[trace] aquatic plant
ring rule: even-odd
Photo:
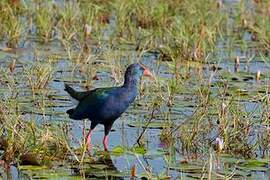
[[[270,5],[270,2],[268,1],[262,1],[262,2],[255,4],[256,10],[256,11],[253,16],[255,24],[253,26],[249,26],[250,30],[254,33],[254,38],[259,40],[260,41],[268,48],[270,47],[270,38],[269,40],[270,34],[270,13],[269,9]]]
[[[78,30],[76,30],[80,25],[80,15],[79,4],[76,2],[68,2],[67,4],[66,2],[63,8],[59,7],[58,8],[58,27],[62,35],[61,39],[62,38],[63,38],[67,40],[71,40],[76,34]],[[82,29],[83,26],[81,25],[80,29]]]
[[[34,64],[33,65],[33,66],[28,67],[26,70],[26,78],[28,79],[29,87],[31,88],[33,95],[35,94],[36,90],[41,89],[45,89],[48,84],[49,81],[51,81],[52,77],[53,70],[51,64],[47,63],[43,63],[42,62]]]
[[[2,44],[10,48],[1,47],[0,52],[0,136],[0,145],[3,150],[0,154],[0,171],[12,163],[16,163],[21,172],[31,172],[27,178],[52,178],[67,176],[82,178],[100,177],[109,179],[113,175],[135,178],[191,178],[248,178],[268,171],[269,161],[269,91],[268,54],[269,40],[268,36],[269,4],[268,0],[245,1],[225,3],[213,0],[200,1],[144,0],[135,1],[121,0],[67,1],[53,1],[46,2],[39,0],[22,1],[14,0],[2,0],[0,4],[0,35]],[[84,89],[122,84],[125,66],[138,60],[142,61],[155,71],[156,78],[154,82],[142,80],[139,89],[138,100],[128,112],[122,116],[123,121],[116,125],[114,148],[110,154],[115,161],[103,159],[106,155],[100,151],[98,143],[93,150],[93,155],[88,154],[81,128],[85,133],[89,124],[85,122],[71,122],[64,113],[72,104],[63,90],[62,82],[73,83]],[[22,164],[45,165],[29,169]],[[114,163],[121,168],[121,173],[112,167]],[[58,171],[45,169],[52,166]],[[99,139],[99,130],[94,135]],[[47,171],[51,176],[44,175]],[[127,135],[131,133],[132,138]]]
[[[1,2],[0,6],[1,12],[5,14],[1,16],[1,24],[2,28],[1,32],[2,36],[5,36],[4,40],[5,39],[7,47],[12,48],[14,48],[18,46],[20,38],[24,32],[24,25],[21,19],[17,14],[16,9],[13,8],[9,3]]]
[[[49,42],[54,36],[54,30],[55,24],[56,19],[54,19],[55,15],[55,11],[54,7],[52,3],[47,3],[49,4],[39,4],[37,5],[34,18],[35,24],[37,28],[37,35],[41,38],[42,42]]]
[[[21,164],[44,165],[48,165],[54,160],[58,158],[64,158],[67,151],[64,139],[60,131],[56,130],[58,127],[51,125],[46,124],[46,123],[38,125],[35,120],[35,116],[25,116],[23,110],[24,108],[22,104],[17,98],[18,94],[20,93],[18,87],[10,89],[12,96],[7,96],[1,100],[0,111],[1,130],[0,132],[1,136],[0,145],[4,152],[1,156],[1,161],[5,161],[4,162],[9,168],[11,164]]]

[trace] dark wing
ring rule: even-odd
[[[78,105],[75,109],[69,110],[66,112],[69,114],[70,118],[74,119],[79,120],[91,117],[91,121],[93,119],[95,119],[95,115],[98,114],[98,113],[103,105],[107,100],[108,98],[112,93],[115,88],[100,88],[90,91],[88,91],[88,94],[83,97]]]

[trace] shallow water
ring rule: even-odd
[[[154,123],[145,131],[143,150],[146,154],[137,153],[133,148],[137,147],[137,139],[141,133],[150,113],[145,104],[151,100],[151,90],[147,90],[143,96],[138,98],[134,104],[116,121],[110,134],[109,150],[119,148],[124,151],[118,155],[112,152],[110,168],[113,167],[114,173],[118,172],[124,178],[129,179],[130,170],[136,164],[137,173],[141,174],[149,171],[155,176],[166,175],[172,178],[195,179],[202,177],[202,170],[211,155],[214,163],[213,171],[217,174],[216,178],[235,172],[234,178],[267,179],[270,175],[269,164],[261,169],[253,170],[239,164],[237,157],[222,157],[219,164],[215,152],[208,152],[198,153],[199,158],[190,158],[184,153],[180,151],[180,142],[176,141],[176,146],[168,146],[160,140],[161,129],[165,126],[172,128],[182,124],[195,111],[198,101],[193,93],[201,86],[195,79],[201,76],[202,80],[211,81],[212,85],[211,90],[218,97],[218,88],[215,83],[227,80],[229,84],[229,95],[234,97],[234,89],[241,90],[248,95],[241,99],[241,103],[247,112],[253,112],[254,117],[258,116],[260,107],[260,102],[250,100],[258,90],[269,90],[270,71],[269,62],[269,55],[263,58],[255,48],[249,34],[245,33],[243,39],[247,45],[246,50],[240,50],[238,43],[234,46],[232,51],[228,52],[230,37],[218,43],[219,50],[211,59],[212,64],[197,63],[193,65],[188,63],[181,64],[181,71],[188,72],[191,77],[184,85],[184,90],[177,94],[169,116],[169,121],[164,120],[169,110],[169,107],[162,107],[155,115]],[[25,88],[26,84],[21,83],[20,87],[22,87],[20,103],[24,105],[25,118],[35,115],[35,121],[41,124],[48,123],[56,124],[67,123],[70,128],[70,135],[73,139],[72,144],[73,149],[79,148],[83,138],[82,131],[85,122],[70,120],[64,112],[73,106],[66,93],[63,89],[63,82],[69,83],[78,90],[82,90],[80,86],[84,84],[87,78],[79,73],[79,67],[74,67],[66,53],[57,41],[44,46],[33,40],[28,40],[23,47],[12,52],[0,52],[0,62],[1,68],[7,68],[13,57],[17,59],[15,75],[24,74],[23,66],[28,66],[35,63],[35,53],[41,58],[41,62],[49,56],[55,61],[53,69],[53,77],[48,86],[52,99],[44,98],[54,104],[50,107],[46,107],[45,113],[35,106],[29,90]],[[29,177],[36,178],[63,179],[80,178],[77,168],[64,166],[60,163],[51,170],[45,168],[40,170],[25,169],[18,171],[16,167],[11,167],[11,176],[15,179],[19,178],[23,179]],[[157,61],[158,54],[148,53],[142,57],[142,62],[147,66],[160,78],[162,82],[170,80],[173,75],[166,62]],[[95,72],[101,80],[93,81],[91,88],[119,85],[121,81],[117,82],[112,79],[108,69],[110,68],[107,62],[98,55],[89,63],[102,63],[107,67],[102,71]],[[103,127],[99,124],[93,133],[94,155],[95,159],[102,157],[99,153],[102,149]],[[98,176],[91,164],[85,164],[84,171],[90,173],[86,177],[93,178]],[[234,61],[236,56],[240,56],[240,68],[236,73]],[[150,89],[155,84],[146,79],[142,79],[146,89]],[[258,125],[253,130],[254,132],[249,141],[255,140],[259,128],[265,128]],[[232,9],[239,1],[226,1],[227,8]],[[255,76],[258,70],[262,75],[261,81],[257,82]],[[207,139],[213,139],[217,134],[216,127]],[[6,89],[0,87],[1,96],[8,96]],[[214,64],[221,68],[217,71],[210,70]],[[233,15],[228,26],[234,26]],[[26,77],[20,77],[17,82],[24,82]],[[125,64],[130,64],[129,59],[122,59]],[[136,52],[131,53],[132,60],[136,57]],[[86,128],[90,127],[90,121],[86,121]],[[108,47],[104,46],[100,51],[106,51]],[[257,152],[257,156],[261,158],[261,152]],[[253,119],[259,122],[260,116]],[[105,35],[111,32],[105,31]],[[214,114],[213,119],[218,118]],[[209,176],[206,171],[205,177]]]

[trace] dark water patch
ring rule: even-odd
[[[232,77],[231,80],[237,82],[241,82],[239,78],[237,77]]]
[[[128,123],[128,126],[131,127],[137,127],[144,128],[146,127],[150,129],[161,129],[166,128],[170,127],[169,128],[173,127],[173,124],[172,124],[168,122],[160,122],[154,121],[156,122],[144,123],[140,122],[136,122]]]

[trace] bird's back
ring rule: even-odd
[[[134,101],[136,94],[136,93],[128,91],[128,90],[122,87],[112,87],[108,88],[99,88],[88,92],[87,96],[86,96],[82,99],[80,101],[77,107],[68,111],[70,118],[78,120],[88,118],[93,122],[97,123],[106,124],[108,120],[109,121],[113,121],[119,117],[128,107],[130,103]]]

